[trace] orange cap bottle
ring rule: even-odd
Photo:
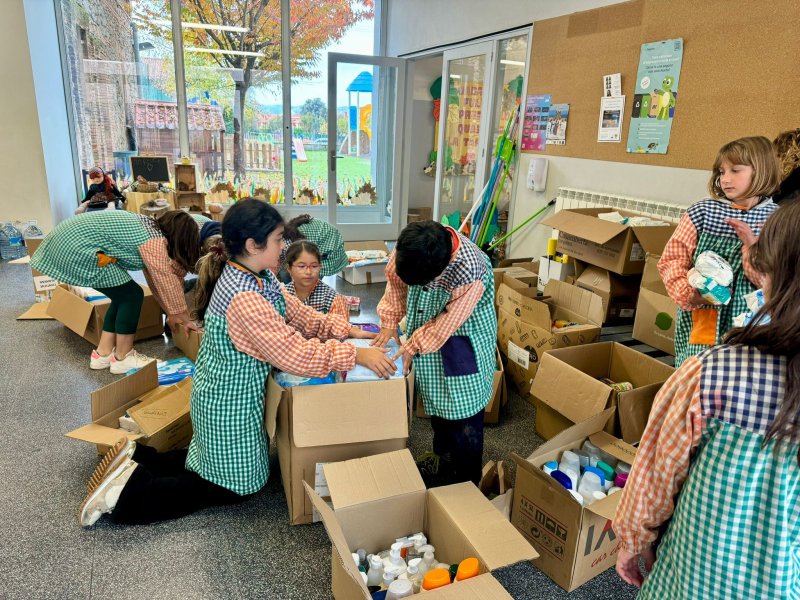
[[[422,589],[427,591],[442,587],[451,583],[449,571],[445,569],[437,568],[438,569],[433,569],[427,572],[423,578]]]
[[[460,581],[479,575],[479,564],[477,558],[470,557],[465,559],[459,564],[455,580]]]

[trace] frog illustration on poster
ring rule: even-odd
[[[637,72],[633,111],[628,134],[627,152],[634,153],[667,154],[672,124],[675,115],[683,50],[683,38],[676,39],[647,43],[641,45],[639,66]]]

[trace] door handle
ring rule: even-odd
[[[337,154],[335,150],[334,150],[330,152],[329,157],[329,167],[330,171],[335,172],[336,168]]]

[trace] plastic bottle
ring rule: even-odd
[[[554,479],[564,487],[565,489],[570,490],[572,489],[572,480],[568,475],[564,473],[559,470],[556,470],[550,473],[550,477]]]
[[[559,468],[562,472],[566,473],[567,469],[571,469],[576,472],[580,473],[580,460],[578,455],[571,451],[567,450],[562,453],[561,460],[559,464]]]
[[[421,533],[419,533],[412,536],[413,546],[407,550],[406,557],[405,557],[407,561],[422,556],[419,550],[421,547],[427,544],[427,539],[425,535]]]
[[[580,469],[579,466],[577,469],[567,468],[564,472],[570,480],[571,484],[571,489],[573,490],[577,489],[578,485]]]
[[[598,447],[594,445],[591,441],[587,439],[583,444],[582,448],[589,456],[589,466],[596,466],[597,462],[601,459],[600,451]]]
[[[459,563],[457,572],[455,577],[456,581],[461,581],[478,575],[479,571],[479,564],[477,558],[469,557]]]
[[[410,596],[414,593],[412,583],[406,579],[398,579],[390,583],[385,599],[388,600],[396,600]]]
[[[614,486],[621,488],[624,488],[627,482],[628,477],[628,473],[618,473],[614,480]]]
[[[377,555],[373,555],[370,560],[370,567],[367,574],[367,586],[378,586],[382,583],[384,570],[383,567],[383,560]]]
[[[421,590],[428,591],[451,584],[449,573],[447,569],[433,569],[425,574],[421,588]]]
[[[579,449],[575,449],[571,451],[578,456],[579,460],[580,468],[584,468],[589,465],[589,454],[585,450]]]
[[[419,565],[419,573],[424,576],[429,571],[435,568],[436,563],[433,552],[427,551],[423,554],[423,558]]]
[[[630,464],[621,461],[617,463],[616,470],[616,471],[621,474],[629,474],[632,468]]]
[[[0,257],[3,260],[14,260],[26,256],[27,251],[23,243],[22,233],[10,223],[4,223],[2,227],[2,233],[0,233]]]
[[[23,230],[23,236],[25,239],[34,238],[43,238],[45,233],[39,228],[36,220],[30,220],[27,224]]]
[[[613,484],[614,479],[615,475],[615,471],[611,465],[604,461],[598,461],[597,466],[603,473],[605,479],[604,486],[606,490],[610,488]]]
[[[387,589],[396,578],[396,574],[390,570],[384,570],[382,577],[382,588]]]
[[[406,571],[406,563],[400,555],[401,551],[402,543],[397,543],[392,544],[388,561],[384,560],[384,571],[390,569],[397,574],[400,574]]]
[[[602,487],[605,488],[605,475],[602,470],[595,466],[588,466],[584,471],[584,476],[588,472],[594,473],[599,479]]]
[[[555,461],[550,461],[546,463],[541,467],[546,475],[549,475],[558,468],[558,463]]]
[[[622,488],[614,486],[608,490],[607,495],[609,496],[617,492],[623,491],[622,490]]]
[[[358,563],[359,567],[363,567],[365,573],[369,569],[369,564],[367,558],[367,553],[363,548],[359,548],[356,552],[358,559]]]
[[[409,563],[407,570],[405,574],[407,580],[411,582],[412,586],[413,593],[415,594],[419,592],[422,584],[423,576],[419,571],[418,565]]]
[[[582,506],[584,505],[584,499],[582,495],[575,490],[569,490],[570,493],[577,502]]]
[[[596,473],[587,470],[584,474],[579,483],[578,492],[584,499],[584,505],[587,506],[594,502],[593,492],[604,490],[601,480],[601,476]]]

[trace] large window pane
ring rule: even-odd
[[[179,158],[177,115],[173,104],[170,110],[169,101],[174,95],[174,64],[171,44],[158,30],[141,27],[145,19],[139,18],[148,3],[138,0],[60,0],[69,93],[73,106],[79,164],[83,172],[96,165],[115,172],[115,176],[122,182],[128,178],[128,156],[135,153],[168,155],[173,159]],[[168,6],[160,14],[168,20],[170,15]]]

